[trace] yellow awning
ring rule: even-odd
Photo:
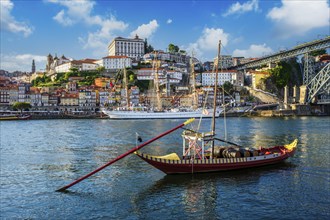
[[[150,156],[152,157],[161,159],[174,160],[180,160],[180,158],[176,153],[172,153],[167,155],[161,156]]]

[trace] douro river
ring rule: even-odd
[[[36,120],[0,122],[0,135],[1,141],[0,166],[0,197],[1,201],[0,214],[1,219],[330,219],[330,117],[296,117],[292,118],[227,118],[227,140],[247,147],[279,145],[288,143],[296,138],[300,141],[295,156],[280,164],[266,167],[236,171],[194,175],[166,175],[143,161],[134,155],[130,155],[108,167],[89,178],[70,188],[68,192],[56,192],[57,189],[92,171],[135,146],[136,142],[136,131],[146,141],[162,132],[181,124],[184,120],[146,120],[130,121],[86,119],[82,120]],[[145,147],[140,151],[157,155],[175,152],[181,155],[182,149],[181,130],[178,130]],[[217,137],[225,138],[224,119],[217,119],[216,129]],[[209,130],[211,120],[205,119],[201,124],[201,130]]]

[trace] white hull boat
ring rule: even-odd
[[[110,110],[102,109],[102,112],[107,115],[111,119],[179,119],[200,118],[200,117],[207,118],[212,118],[213,113],[213,109],[203,109],[205,110],[199,109],[194,110],[186,109],[172,109],[168,111],[156,111],[148,110],[150,111],[144,110],[139,111],[129,110]],[[219,116],[222,111],[220,108],[216,110],[216,117],[220,117]]]

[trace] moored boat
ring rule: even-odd
[[[123,110],[119,109],[113,110],[109,110],[103,109],[102,112],[107,115],[111,119],[180,119],[199,118],[201,117],[206,118],[212,118],[213,110],[214,109],[197,109],[196,110],[190,109],[173,109],[161,111],[147,110],[144,109],[140,110]],[[216,117],[220,117],[219,116],[222,111],[220,108],[217,108],[216,113]]]
[[[0,120],[26,120],[31,118],[31,115],[0,115]]]
[[[154,156],[142,153],[137,151],[136,154],[142,159],[151,165],[167,174],[186,174],[191,173],[214,172],[256,167],[279,163],[294,155],[298,141],[297,139],[291,143],[286,145],[270,147],[271,148],[262,148],[256,151],[257,155],[250,152],[248,156],[242,155],[239,150],[232,148],[226,148],[229,149],[234,149],[230,155],[219,155],[212,157],[208,154],[202,156],[200,152],[201,149],[193,149],[200,153],[192,156],[186,155],[181,158],[175,153],[162,156]]]

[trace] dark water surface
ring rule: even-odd
[[[135,132],[139,133],[145,141],[172,127],[181,124],[184,120],[150,120],[142,121],[92,120],[37,120],[0,122],[1,142],[0,211],[1,219],[193,219],[330,219],[330,117],[301,117],[299,118],[253,118],[227,118],[228,139],[244,146],[263,146],[278,145],[291,142],[295,138],[299,139],[298,149],[294,157],[281,164],[254,169],[208,174],[167,176],[144,162],[134,155],[130,155],[89,178],[74,186],[66,193],[54,192],[59,188],[84,175],[135,146]],[[143,148],[143,153],[162,154],[174,152],[181,153],[181,129]],[[217,132],[223,139],[223,119],[217,119]],[[205,119],[200,127],[204,130],[209,129],[210,120]]]

